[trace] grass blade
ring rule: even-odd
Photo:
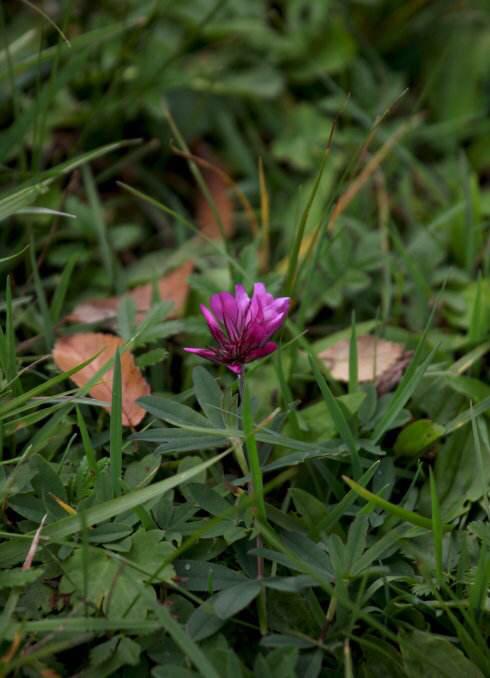
[[[348,484],[350,488],[367,501],[369,501],[401,520],[408,522],[416,526],[432,531],[433,527],[433,523],[431,519],[422,516],[414,512],[409,511],[386,500],[371,492],[353,480],[346,476],[342,476],[343,480]],[[450,530],[449,526],[443,526],[443,530]]]
[[[113,287],[114,279],[114,263],[112,253],[110,247],[102,208],[92,174],[88,165],[86,163],[82,169],[82,173],[85,187],[90,207],[92,211],[94,227],[98,237],[101,256],[105,269],[109,284]]]
[[[429,468],[429,477],[431,500],[432,530],[434,543],[434,547],[436,571],[436,577],[441,585],[443,581],[443,541],[442,543],[443,532],[441,520],[440,509],[436,486],[431,468]]]
[[[265,522],[266,518],[262,472],[256,441],[249,389],[246,380],[242,380],[242,394],[243,398],[242,405],[243,425],[247,454],[247,458],[249,465],[257,512],[258,517]]]
[[[112,491],[113,497],[119,496],[121,487],[120,486],[122,474],[122,394],[120,353],[118,347],[114,359],[114,364],[112,390],[112,397],[110,427],[110,453],[111,465]]]
[[[317,194],[327,161],[329,148],[327,148],[324,153],[317,176],[302,214],[296,233],[296,235],[289,258],[287,272],[284,287],[286,296],[293,296],[294,287],[296,279],[300,254],[306,227],[311,209],[315,198]]]
[[[76,254],[71,256],[63,270],[60,280],[56,287],[51,304],[51,308],[50,309],[52,321],[55,325],[59,321],[63,307],[64,302],[70,283],[74,268],[78,260],[78,255]]]
[[[358,376],[358,361],[357,340],[356,325],[355,312],[353,311],[352,315],[351,334],[349,348],[349,393],[353,393],[359,391]]]
[[[309,357],[310,365],[330,415],[341,438],[348,448],[351,454],[353,474],[355,478],[359,478],[361,474],[361,468],[358,444],[355,439],[352,431],[342,409],[338,402],[334,397],[325,379],[321,373],[315,361],[310,353]]]
[[[33,398],[38,396],[61,382],[82,369],[92,361],[93,357],[67,371],[63,372],[20,395],[0,405],[0,420],[8,415],[12,415],[15,410],[20,407]]]
[[[434,348],[420,365],[421,353],[419,352],[424,340],[423,336],[411,363],[395,392],[394,396],[386,410],[376,426],[373,432],[371,439],[376,444],[395,420],[421,381],[431,361],[436,349]]]
[[[40,275],[35,254],[35,243],[32,234],[31,235],[30,258],[35,290],[36,292],[37,300],[42,320],[42,328],[43,334],[48,352],[52,348],[54,341],[54,334],[52,320],[43,285]]]
[[[0,221],[4,220],[8,217],[31,204],[40,195],[44,194],[55,179],[69,173],[80,166],[106,154],[122,148],[140,142],[137,140],[125,140],[118,142],[108,144],[80,155],[42,173],[37,180],[30,180],[26,182],[20,187],[6,192],[0,195]]]
[[[79,407],[76,408],[77,416],[77,424],[81,435],[83,448],[87,459],[88,466],[95,475],[97,474],[97,467],[96,454],[91,442],[83,416]]]
[[[4,344],[4,367],[8,383],[14,383],[14,390],[17,394],[21,394],[21,387],[17,377],[16,341],[15,334],[13,314],[12,296],[11,279],[8,275],[6,285],[6,324]]]
[[[206,656],[179,623],[175,619],[167,608],[159,603],[156,603],[152,597],[151,600],[152,606],[159,621],[174,641],[195,666],[199,673],[204,678],[220,678],[220,676],[216,671]]]

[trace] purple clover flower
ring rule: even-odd
[[[210,301],[211,310],[201,304],[201,311],[207,322],[209,329],[217,344],[216,348],[198,348],[186,347],[185,351],[196,354],[208,360],[226,365],[229,370],[238,375],[242,374],[245,364],[268,355],[277,349],[277,343],[268,340],[282,325],[288,312],[290,299],[286,297],[275,298],[266,289],[263,283],[255,283],[251,299],[242,285],[235,285],[235,295],[228,292],[222,292],[212,295]]]

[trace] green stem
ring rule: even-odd
[[[239,387],[243,426],[245,437],[248,464],[250,468],[251,481],[248,486],[249,494],[253,493],[255,508],[255,521],[259,520],[263,522],[267,522],[264,494],[262,471],[254,431],[253,418],[248,385],[245,381],[243,370],[239,376]],[[268,633],[266,598],[266,589],[262,588],[257,602],[260,632],[263,636]],[[263,580],[264,575],[264,558],[258,554],[257,559],[257,581]],[[261,549],[263,545],[262,538],[259,532],[256,539],[256,548]]]
[[[250,469],[251,481],[251,485],[253,489],[257,517],[263,522],[267,521],[264,497],[263,480],[261,467],[255,435],[249,388],[242,374],[240,377],[240,387],[242,391],[242,401],[241,405],[243,426],[246,448],[248,464]]]

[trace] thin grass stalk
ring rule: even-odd
[[[119,348],[115,352],[112,387],[112,397],[110,427],[110,451],[111,467],[112,489],[112,497],[118,497],[121,491],[122,463],[122,397],[121,374],[121,364]]]

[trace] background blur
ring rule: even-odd
[[[488,0],[0,0],[0,501],[0,566],[15,565],[48,513],[48,545],[40,544],[40,566],[0,576],[0,674],[33,676],[114,675],[191,676],[189,657],[204,676],[218,675],[201,661],[207,655],[223,676],[311,677],[480,678],[488,674],[488,529],[490,290],[490,6]],[[207,346],[210,340],[198,307],[211,293],[260,280],[277,296],[292,296],[292,310],[274,357],[250,367],[246,382],[257,403],[254,421],[272,429],[259,448],[264,461],[274,445],[274,477],[267,510],[295,557],[275,556],[266,608],[252,550],[253,511],[245,511],[229,481],[242,471],[229,459],[183,484],[181,476],[209,455],[202,422],[227,426],[210,445],[225,445],[240,422],[232,375],[222,368],[190,372],[200,359],[182,352],[184,346]],[[119,428],[120,391],[106,384],[103,401],[93,402],[69,386],[60,371],[125,340],[146,377],[125,365],[142,391],[169,396],[147,410],[189,437],[133,437]],[[355,334],[361,338],[375,330],[396,352],[377,384],[358,389],[353,350],[346,388],[328,374],[335,401],[311,369],[305,347],[330,369],[323,350]],[[344,472],[361,481],[354,460],[362,452],[362,472],[379,502],[357,500],[340,479]],[[136,507],[140,488],[162,477],[182,486]],[[157,587],[146,583],[170,551],[176,560],[177,594],[163,583],[174,576],[165,568]],[[98,527],[66,530],[65,516],[90,508]],[[161,638],[175,616],[185,627],[184,639]],[[224,224],[222,239],[206,195],[211,193]],[[213,612],[193,591],[221,603]],[[196,394],[207,419],[188,407]],[[320,572],[327,586],[319,591],[310,573]],[[121,398],[136,398],[128,376]],[[194,569],[172,548],[187,539],[184,554]],[[398,390],[391,392],[412,355],[416,351]],[[264,611],[272,634],[261,638]],[[119,567],[118,550],[134,568]],[[113,403],[111,420],[98,405]],[[124,488],[114,510],[105,505]],[[248,455],[255,433],[246,434]]]

